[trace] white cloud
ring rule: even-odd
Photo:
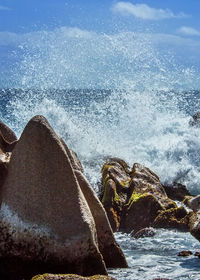
[[[143,19],[146,20],[157,20],[173,18],[182,18],[187,16],[183,13],[175,14],[169,9],[156,9],[149,6],[145,4],[133,4],[129,2],[117,2],[117,3],[113,5],[112,10],[115,14],[116,13],[126,16],[127,15],[131,15],[137,18]]]
[[[10,10],[8,7],[0,5],[0,10]]]
[[[200,31],[197,30],[197,29],[190,27],[186,26],[182,26],[182,27],[178,29],[178,31],[180,34],[192,36],[200,36]]]

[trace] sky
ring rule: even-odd
[[[113,36],[124,33],[146,34],[151,41],[157,45],[160,50],[165,52],[172,49],[182,61],[200,68],[200,0],[152,0],[118,1],[103,0],[99,1],[89,0],[26,0],[0,0],[0,67],[1,75],[8,75],[15,62],[20,60],[25,41],[30,43],[30,38],[37,38],[37,45],[41,40],[37,34],[43,34],[42,39],[44,36],[44,32],[51,34],[56,30],[65,31],[69,40],[69,37],[103,35]]]

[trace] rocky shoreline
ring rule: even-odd
[[[82,166],[75,152],[71,151],[63,140],[57,135],[48,122],[43,116],[35,116],[27,124],[19,140],[13,131],[0,121],[0,189],[1,204],[0,213],[0,279],[25,280],[35,280],[100,279],[113,280],[107,274],[107,268],[126,268],[127,264],[124,254],[115,240],[113,232],[118,231],[129,233],[135,238],[150,237],[154,235],[156,228],[165,228],[189,232],[200,242],[200,196],[193,197],[189,192],[186,187],[175,182],[171,187],[162,185],[157,175],[148,168],[138,163],[134,163],[131,169],[126,162],[118,158],[109,158],[105,163],[102,169],[101,193],[99,199],[84,175]],[[178,206],[177,201],[181,201],[181,206]]]

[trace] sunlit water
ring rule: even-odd
[[[53,31],[43,32],[37,32],[25,35],[15,54],[19,61],[15,66],[9,76],[5,78],[9,88],[17,88],[18,90],[2,88],[1,93],[1,119],[7,123],[19,136],[29,119],[38,113],[44,115],[58,134],[63,137],[69,147],[76,151],[84,166],[85,172],[95,190],[99,191],[100,173],[103,162],[110,156],[123,158],[131,166],[135,161],[147,166],[157,173],[162,183],[171,183],[175,181],[186,184],[192,193],[197,194],[200,190],[200,129],[188,125],[192,114],[200,109],[200,81],[199,70],[192,66],[186,66],[177,62],[175,57],[167,52],[161,54],[148,37],[143,34],[127,33],[119,33],[114,35],[104,34],[98,34],[82,30],[62,27]],[[194,251],[199,249],[199,243],[189,234],[172,231],[160,230],[155,237],[136,240],[125,234],[116,234],[117,239],[124,250],[128,260],[129,268],[121,270],[111,270],[110,274],[119,279],[152,279],[156,277],[165,277],[175,279],[198,279],[200,265],[199,259],[193,256],[183,259],[177,256],[178,252],[185,249]]]

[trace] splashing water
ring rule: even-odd
[[[191,115],[199,109],[199,98],[200,81],[197,69],[178,64],[174,56],[167,53],[161,53],[149,34],[134,33],[130,32],[114,34],[99,34],[78,29],[62,27],[51,31],[43,31],[25,35],[19,49],[23,51],[23,57],[13,73],[13,78],[16,82],[16,87],[21,88],[21,91],[10,91],[11,98],[7,104],[6,111],[2,113],[2,118],[7,122],[20,134],[26,123],[33,115],[42,114],[47,118],[53,127],[66,141],[69,146],[77,152],[85,167],[87,175],[95,188],[100,176],[101,166],[106,157],[111,156],[123,157],[131,166],[134,162],[139,162],[153,169],[160,177],[162,182],[170,183],[176,180],[186,184],[194,193],[198,193],[200,174],[200,159],[198,153],[200,146],[200,129],[189,127],[188,122]]]

